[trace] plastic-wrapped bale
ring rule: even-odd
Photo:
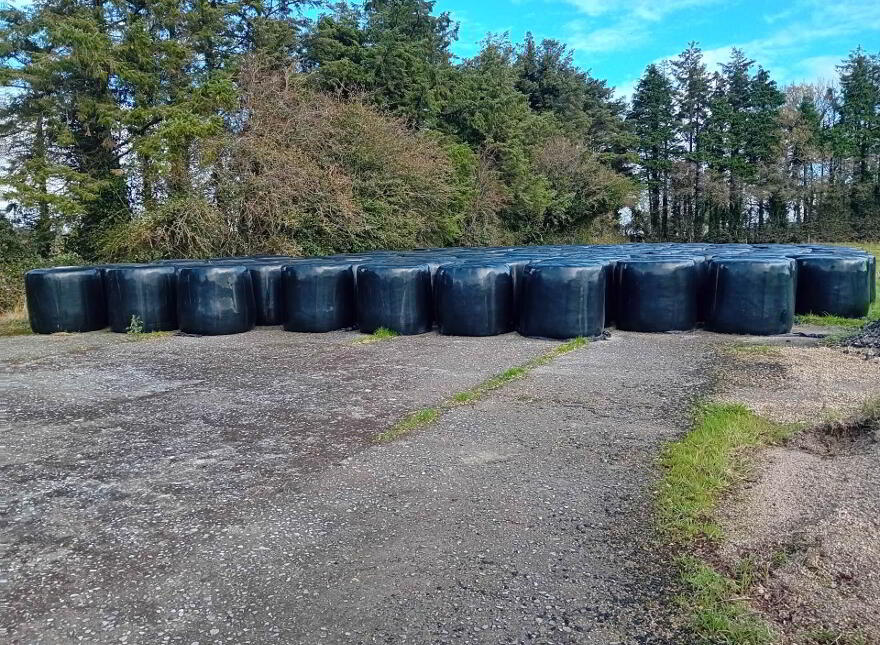
[[[464,262],[441,265],[437,271],[434,283],[434,294],[439,330],[441,334],[467,336],[486,336],[502,334],[511,331],[513,304],[513,280],[510,269],[506,263]]]
[[[219,335],[239,333],[251,330],[255,324],[255,303],[251,276],[247,266],[229,265],[204,265],[178,267],[178,280],[177,293],[179,326],[182,332],[203,335]]]
[[[652,258],[633,258],[617,262],[614,284],[616,291],[616,324],[619,329],[631,331],[654,332],[685,330],[693,329],[697,321],[697,298],[699,278],[694,260],[682,258],[656,257]]]
[[[605,327],[613,326],[616,310],[616,291],[614,287],[614,279],[616,275],[617,267],[617,263],[622,260],[631,257],[628,255],[616,255],[605,252],[604,253],[592,254],[583,258],[596,261],[602,261],[606,266],[607,277],[605,291]]]
[[[406,335],[425,333],[432,328],[431,268],[422,264],[403,264],[399,262],[370,262],[359,265],[357,269],[357,315],[360,331],[370,333],[381,327]]]
[[[876,282],[877,278],[876,271],[876,258],[874,255],[855,249],[846,249],[846,252],[840,254],[848,256],[854,256],[867,258],[869,266],[870,295],[872,304],[876,299]],[[839,252],[831,254],[837,255]]]
[[[355,323],[355,279],[351,264],[344,262],[322,262],[304,261],[287,265],[283,271],[283,298],[285,302],[284,328],[289,331],[300,332],[326,332],[353,327]]]
[[[246,265],[250,272],[253,285],[256,310],[256,324],[263,326],[281,325],[284,320],[284,302],[282,285],[283,269],[291,260],[284,261],[257,261]]]
[[[602,261],[546,260],[527,266],[523,275],[519,331],[522,335],[562,339],[581,336],[594,337],[601,334],[605,325],[605,314],[607,274],[613,265]]]
[[[523,276],[526,268],[533,261],[526,257],[514,255],[510,255],[502,260],[509,268],[512,281],[512,296],[511,319],[511,324],[514,328],[519,321],[520,313],[520,302],[522,291]]]
[[[709,273],[711,296],[706,327],[716,332],[755,335],[769,335],[787,333],[791,330],[793,323],[797,266],[794,259],[784,258],[738,256],[734,257],[714,257],[709,264]]]
[[[92,267],[64,267],[49,269],[37,269],[29,271],[25,278],[25,287],[30,324],[33,331],[39,334],[47,334],[59,332],[84,332],[102,329],[107,326],[107,311],[102,276],[99,269]]]
[[[166,331],[177,329],[177,307],[176,294],[177,274],[174,266],[162,265],[129,265],[127,266],[112,266],[104,269],[104,281],[106,293],[109,324],[112,331],[120,333],[128,331],[136,320],[143,332]]]
[[[797,313],[827,314],[845,317],[861,317],[867,314],[871,300],[871,274],[868,256],[819,254],[814,253],[797,257],[798,273],[796,307]]]

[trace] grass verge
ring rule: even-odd
[[[664,472],[657,498],[658,525],[662,534],[677,546],[689,551],[721,537],[721,529],[714,520],[714,513],[721,498],[748,469],[748,455],[759,446],[775,443],[789,436],[794,428],[764,419],[740,404],[707,403],[697,408],[693,430],[682,439],[666,446],[660,460]],[[757,577],[747,562],[729,575],[719,571],[708,562],[692,554],[676,559],[686,592],[679,602],[689,612],[692,627],[703,642],[736,645],[764,645],[774,642],[774,632],[746,603],[748,592]]]
[[[436,407],[421,409],[405,417],[387,430],[375,436],[376,442],[388,442],[431,423],[453,408],[478,401],[492,391],[500,388],[512,381],[525,377],[531,370],[549,363],[556,358],[586,346],[589,342],[583,338],[579,337],[560,344],[549,351],[521,365],[510,368],[501,373],[487,379],[473,388],[455,393]]]
[[[660,528],[664,534],[674,542],[683,543],[720,537],[720,530],[711,518],[720,498],[745,471],[748,451],[758,446],[777,442],[790,434],[794,428],[766,420],[739,404],[708,403],[700,406],[696,412],[694,429],[682,439],[666,446],[661,456],[661,463],[664,473],[658,497],[658,512]]]
[[[704,642],[731,645],[769,645],[777,639],[772,628],[745,604],[753,579],[748,573],[729,577],[718,572],[711,566],[696,557],[686,556],[678,559],[682,579],[688,590],[688,596],[681,598],[681,604],[691,611],[691,625]]]

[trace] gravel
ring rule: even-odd
[[[880,321],[874,321],[868,323],[856,334],[847,337],[843,340],[842,344],[847,347],[868,348],[880,350]]]

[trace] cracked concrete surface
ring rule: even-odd
[[[378,446],[369,439],[415,408],[427,407],[557,345],[512,334],[491,338],[455,338],[431,334],[357,346],[351,333],[312,335],[263,328],[245,335],[205,338],[175,336],[139,342],[105,333],[0,339],[0,641],[12,643],[479,643],[684,643],[669,603],[673,570],[651,535],[650,508],[658,447],[687,430],[689,405],[709,387],[716,340],[707,334],[647,335],[622,333],[567,355],[395,442]]]

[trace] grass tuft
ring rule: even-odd
[[[371,334],[366,335],[354,341],[354,344],[370,344],[399,337],[399,333],[393,330],[383,327],[379,327]]]
[[[703,642],[736,645],[768,645],[776,641],[774,631],[753,611],[744,602],[754,579],[747,563],[740,568],[745,571],[733,578],[725,576],[697,558],[686,556],[677,559],[682,579],[689,591],[688,596],[679,600],[691,613],[691,624]]]
[[[708,403],[697,408],[693,429],[682,439],[667,445],[660,457],[664,472],[657,498],[658,523],[661,532],[675,544],[688,545],[721,538],[721,529],[712,517],[722,495],[746,472],[749,452],[760,446],[778,442],[791,434],[796,427],[772,422],[757,415],[741,404]],[[679,603],[689,612],[692,627],[703,642],[733,645],[768,645],[776,641],[776,633],[746,602],[751,588],[768,575],[749,558],[742,560],[728,576],[700,558],[688,555],[677,558],[676,562],[687,591]],[[748,346],[739,346],[733,351],[742,351]]]
[[[792,427],[771,422],[756,415],[743,405],[711,403],[702,406],[697,410],[694,429],[682,440],[667,445],[660,458],[664,473],[658,497],[659,525],[664,534],[675,542],[683,542],[702,538],[715,539],[720,537],[720,529],[712,520],[712,514],[721,496],[742,474],[745,467],[744,452],[762,444],[777,442],[791,433]]]
[[[442,412],[440,408],[425,408],[410,414],[387,430],[379,434],[375,438],[376,441],[382,443],[390,441],[432,422],[439,417]]]
[[[126,330],[126,338],[130,341],[136,342],[149,340],[153,340],[171,335],[170,331],[161,331],[145,332],[142,319],[138,316],[132,315],[130,323]]]

